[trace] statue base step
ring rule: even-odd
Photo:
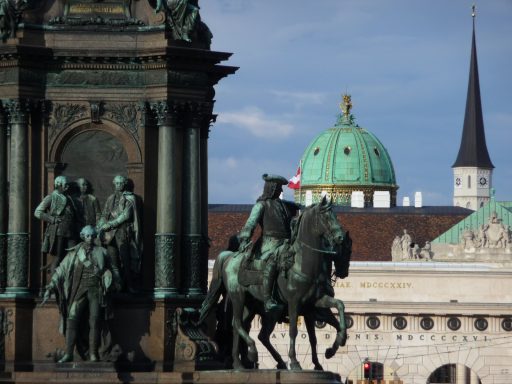
[[[130,382],[140,384],[168,383],[185,384],[199,383],[204,384],[237,384],[241,383],[256,384],[270,384],[274,383],[289,384],[341,384],[340,375],[331,372],[309,371],[311,370],[297,371],[275,370],[252,370],[234,371],[230,370],[214,371],[174,372],[130,372],[102,371],[107,366],[102,363],[75,363],[76,367],[65,370],[64,364],[58,364],[59,368],[53,371],[41,371],[4,373],[0,378],[0,383],[16,383],[31,384],[64,383],[69,384],[76,383],[99,384],[122,383]],[[94,365],[99,369],[93,369]]]

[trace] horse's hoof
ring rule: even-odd
[[[299,362],[291,362],[290,365],[290,369],[295,371],[298,370],[302,370],[301,366]]]
[[[238,371],[243,370],[244,368],[241,362],[233,362],[233,370]]]
[[[325,356],[327,359],[331,359],[335,354],[335,350],[332,348],[328,348],[325,352]]]
[[[255,346],[251,346],[253,347],[249,347],[247,355],[248,360],[253,363],[257,363],[258,361],[258,354]]]
[[[324,371],[324,370],[321,364],[319,363],[315,363],[314,366],[314,370],[319,371]]]
[[[276,369],[281,370],[287,370],[287,366],[285,362],[280,362],[276,365]]]

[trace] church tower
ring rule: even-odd
[[[454,176],[454,205],[476,210],[489,201],[492,182],[492,171],[494,167],[491,161],[486,144],[481,102],[475,36],[475,8],[473,5],[473,26],[470,71],[464,122],[460,148],[455,162],[452,167]]]

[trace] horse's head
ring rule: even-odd
[[[324,196],[319,204],[314,206],[316,221],[315,229],[318,235],[322,236],[332,249],[336,248],[341,245],[344,238],[344,232],[332,209],[332,201],[328,199]]]
[[[332,209],[332,202],[324,197],[321,202],[306,209],[303,214],[303,219],[301,224],[303,231],[308,233],[310,237],[316,237],[319,241],[318,248],[323,248],[325,253],[330,255],[335,266],[335,275],[342,278],[348,277],[348,272],[351,254],[352,241],[348,233],[344,231],[335,214]]]

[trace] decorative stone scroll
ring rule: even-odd
[[[206,335],[195,323],[195,318],[198,314],[195,310],[177,308],[169,322],[171,338],[175,345],[174,354],[173,370],[179,372],[191,372],[203,369],[211,369],[220,364],[216,360],[218,349],[217,344]]]

